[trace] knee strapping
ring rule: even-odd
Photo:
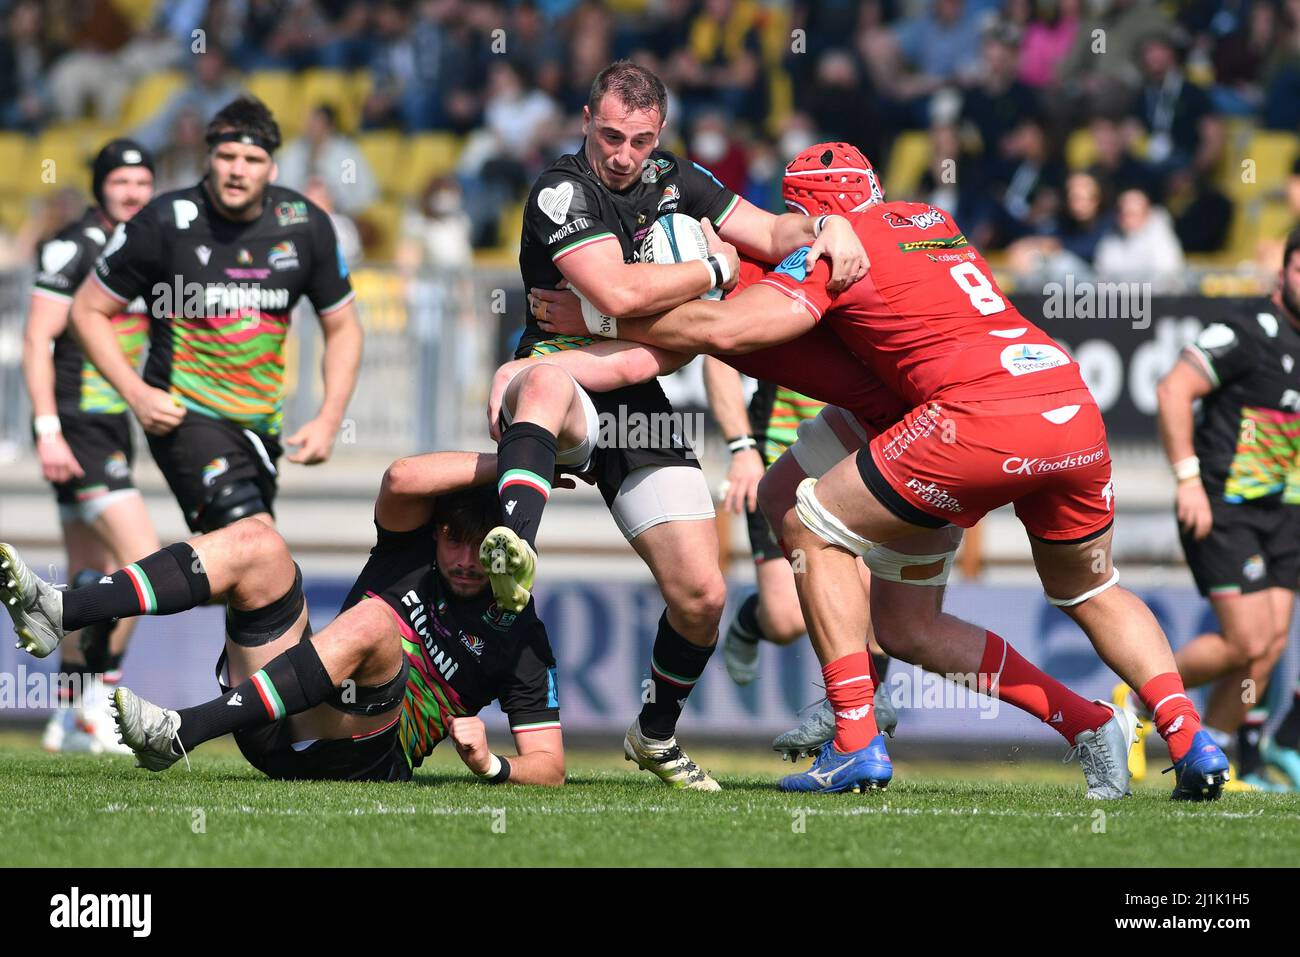
[[[1074,607],[1094,597],[1118,583],[1120,575],[1116,567],[1106,582],[1076,597],[1067,599],[1058,599],[1046,594],[1047,601],[1051,604],[1058,607]]]
[[[873,577],[892,582],[924,586],[941,586],[947,583],[956,553],[955,549],[944,553],[920,555],[905,554],[878,544],[865,556],[864,560]]]
[[[295,562],[295,574],[294,583],[285,595],[263,608],[251,610],[240,610],[228,607],[226,617],[226,632],[231,641],[243,647],[255,647],[266,644],[284,635],[299,618],[305,605],[305,597],[303,592],[301,571]]]
[[[799,485],[796,492],[796,515],[805,527],[824,540],[865,559],[876,545],[854,532],[823,506],[816,497],[814,487],[817,480],[813,478],[806,478]]]

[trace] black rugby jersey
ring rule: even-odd
[[[114,230],[112,223],[96,206],[87,207],[82,217],[42,244],[38,252],[38,269],[33,288],[34,294],[70,305],[80,283],[90,271]],[[128,410],[125,401],[86,358],[69,324],[54,341],[55,394],[58,413],[64,416],[81,413],[102,414],[120,414]],[[131,364],[138,367],[148,333],[147,313],[142,298],[136,297],[111,320],[118,344]]]
[[[519,259],[524,288],[554,289],[564,277],[556,264],[573,251],[614,236],[620,243],[625,263],[638,261],[641,242],[659,216],[679,212],[697,219],[709,218],[716,229],[720,229],[740,200],[703,167],[661,150],[654,150],[645,163],[641,177],[625,191],[615,193],[602,184],[585,157],[585,142],[578,152],[560,157],[542,173],[530,192],[525,207]],[[516,355],[522,358],[532,353],[534,345],[555,338],[540,329],[529,311],[525,331]],[[566,342],[546,348],[571,347],[592,341],[581,337],[560,337]]]
[[[353,297],[348,271],[328,215],[296,191],[268,185],[261,216],[250,222],[232,222],[217,212],[202,184],[158,196],[113,235],[95,267],[96,278],[109,293],[125,301],[142,295],[151,316],[150,351],[144,374],[146,383],[169,391],[188,409],[273,435],[281,429],[285,339],[295,303],[305,295],[321,316],[346,305]]]
[[[1208,375],[1215,389],[1203,398],[1194,434],[1194,448],[1200,460],[1201,477],[1208,494],[1232,503],[1282,500],[1289,504],[1300,503],[1300,474],[1296,473],[1300,446],[1300,332],[1270,300],[1263,300],[1254,308],[1245,307],[1230,319],[1208,325],[1188,348],[1187,355]]]

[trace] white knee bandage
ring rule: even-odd
[[[1113,569],[1112,574],[1108,580],[1102,584],[1076,597],[1068,599],[1057,599],[1046,594],[1047,601],[1051,604],[1058,607],[1071,607],[1076,606],[1099,594],[1118,583],[1119,579],[1118,569]]]
[[[824,540],[865,559],[875,544],[852,531],[841,521],[822,506],[815,494],[814,487],[817,480],[813,478],[806,478],[799,484],[796,494],[796,514],[805,527]]]
[[[955,549],[944,553],[921,555],[905,554],[878,544],[864,559],[873,577],[892,582],[925,586],[941,586],[947,583],[956,553]]]

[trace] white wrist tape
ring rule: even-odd
[[[1200,473],[1199,458],[1194,455],[1183,459],[1173,464],[1173,470],[1175,477],[1179,482],[1198,477]]]
[[[617,320],[613,317],[604,314],[585,298],[579,294],[578,297],[584,322],[589,333],[595,336],[610,338],[618,338]]]
[[[725,256],[714,254],[709,257],[709,261],[714,264],[718,277],[717,288],[724,287],[731,277],[731,274],[729,262]]]
[[[490,778],[494,777],[500,772],[502,765],[501,759],[495,753],[491,753],[489,767],[486,771],[478,775],[481,778]]]
[[[38,437],[47,437],[60,434],[62,430],[59,415],[41,415],[34,418],[34,429]]]

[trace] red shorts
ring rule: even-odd
[[[901,421],[874,439],[857,461],[867,487],[896,515],[915,524],[932,527],[945,522],[969,529],[991,510],[1010,503],[1027,531],[1036,538],[1054,542],[1081,541],[1099,535],[1114,521],[1111,463],[1102,416],[1087,389],[1023,398],[972,401],[939,399],[913,409]]]

